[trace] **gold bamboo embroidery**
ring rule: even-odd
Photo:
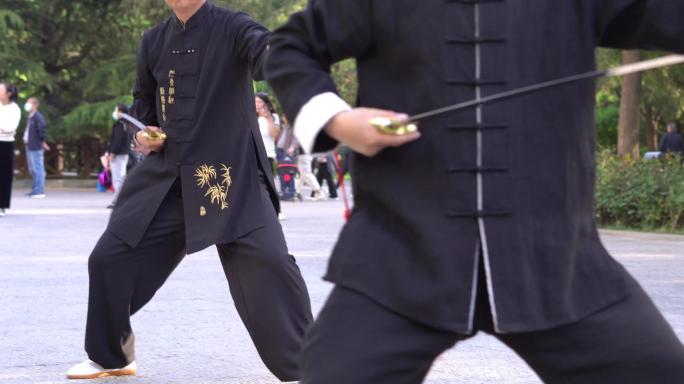
[[[219,174],[214,166],[204,164],[196,169],[194,175],[196,179],[197,186],[201,189],[206,189],[204,196],[209,199],[211,204],[216,204],[223,210],[229,207],[227,200],[228,196],[228,192],[232,184],[232,178],[230,174],[231,167],[221,164],[220,170],[220,176]]]

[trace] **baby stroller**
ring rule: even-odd
[[[296,193],[296,178],[298,174],[297,162],[292,156],[286,155],[282,155],[278,161],[277,170],[280,181],[281,189],[281,200],[294,200]]]

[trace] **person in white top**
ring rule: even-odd
[[[276,149],[276,138],[278,138],[280,121],[273,105],[267,93],[263,92],[260,92],[255,95],[255,106],[258,119],[258,123],[262,139],[272,171],[275,167],[277,154]],[[282,212],[278,212],[278,216],[280,220],[284,220],[285,216]]]
[[[272,166],[275,165],[276,151],[275,139],[278,137],[278,128],[276,124],[277,115],[273,107],[267,94],[259,92],[255,97],[255,104],[260,131],[267,155],[270,161]]]
[[[14,139],[21,117],[21,112],[19,107],[16,103],[18,91],[16,87],[8,83],[0,83],[0,217],[5,216],[7,210],[10,206],[14,166]]]

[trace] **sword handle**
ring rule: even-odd
[[[384,134],[400,136],[409,134],[417,131],[418,129],[416,123],[404,122],[399,121],[388,118],[382,117],[370,119],[370,124],[374,127],[380,132]]]
[[[159,140],[160,141],[166,140],[167,136],[165,132],[161,132],[153,131],[149,129],[145,128],[142,131],[141,137],[142,135],[146,140],[155,141]]]

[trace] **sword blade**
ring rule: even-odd
[[[120,113],[121,118],[126,120],[131,123],[136,127],[141,130],[144,130],[146,127],[143,123],[131,116],[125,113]]]
[[[587,79],[621,76],[674,65],[684,63],[684,55],[668,55],[658,58],[619,66],[605,70],[597,70],[565,77],[535,84],[464,102],[418,114],[409,117],[409,122],[416,122],[443,115],[455,111],[489,103],[532,92],[552,87]]]

